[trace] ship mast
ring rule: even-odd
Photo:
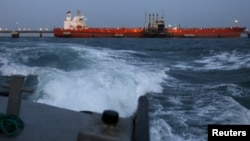
[[[147,18],[146,20],[147,14],[147,12],[145,12],[145,13],[144,26],[144,30],[146,30]]]
[[[149,20],[148,27],[150,30],[151,26],[151,14],[149,14]]]

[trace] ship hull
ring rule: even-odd
[[[170,28],[165,28],[164,19],[162,18],[158,19],[158,15],[155,21],[154,13],[151,20],[151,14],[149,14],[149,22],[148,27],[145,26],[144,28],[140,27],[127,28],[99,28],[91,27],[87,26],[85,22],[86,18],[80,14],[79,9],[77,12],[77,16],[71,17],[71,12],[69,11],[66,13],[66,17],[64,21],[64,28],[54,28],[53,32],[55,37],[60,37],[83,38],[102,38],[113,37],[120,38],[124,37],[139,38],[145,37],[146,38],[159,38],[176,37],[209,38],[221,38],[228,37],[232,38],[241,37],[241,34],[244,32],[245,28],[241,27],[236,27],[214,28],[176,28],[178,27]],[[145,23],[146,26],[146,20]]]
[[[144,29],[142,28],[90,28],[84,29],[80,28],[76,29],[72,29],[54,28],[53,32],[55,37],[60,37],[81,38],[121,38],[125,37],[132,38],[136,38],[151,37],[151,36],[147,36]],[[169,36],[164,36],[163,37],[184,38],[237,38],[241,37],[242,33],[244,33],[245,28],[243,27],[227,27],[225,28],[166,28],[165,31],[164,35],[168,35]],[[154,36],[152,36],[158,38],[163,36]]]
[[[185,38],[238,38],[242,36],[240,35],[244,32],[245,28],[243,27],[227,27],[225,28],[170,28],[166,29],[166,33],[167,31],[172,37]]]
[[[57,37],[63,37],[80,38],[102,38],[115,37],[119,38],[123,37],[140,38],[144,36],[143,29],[141,28],[97,28],[79,29],[69,29],[55,28],[54,31],[54,36]]]

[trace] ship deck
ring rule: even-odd
[[[60,108],[43,104],[23,100],[20,111],[20,118],[24,123],[24,127],[21,131],[17,136],[11,137],[7,136],[0,132],[0,140],[9,141],[77,141],[79,134],[83,134],[87,139],[95,138],[101,140],[107,138],[112,138],[116,140],[122,140],[127,141],[131,140],[133,128],[133,122],[132,118],[120,118],[118,123],[115,129],[106,129],[103,125],[101,118],[101,114],[97,113],[89,112],[78,112]],[[7,107],[7,97],[0,96],[0,112],[4,113]],[[111,134],[104,134],[108,132]]]
[[[24,76],[15,75],[11,77],[10,84],[2,84],[1,86],[5,88],[10,88],[9,92],[4,93],[0,92],[0,140],[9,141],[142,141],[140,140],[149,141],[148,109],[148,104],[146,96],[141,96],[138,101],[138,107],[135,115],[128,117],[119,117],[119,113],[115,111],[107,109],[103,113],[99,113],[88,111],[75,111],[40,103],[30,101],[22,99],[22,92],[32,92],[31,89],[22,87],[24,82]],[[15,115],[15,120],[9,117],[10,115]]]

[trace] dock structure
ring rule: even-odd
[[[248,38],[250,38],[250,31],[246,31],[245,33],[246,33]]]
[[[39,37],[43,37],[43,34],[53,34],[53,31],[51,30],[13,30],[15,31],[11,30],[0,30],[0,35],[1,33],[5,34],[9,34],[12,38],[19,38],[20,36],[20,34],[38,34]]]
[[[147,21],[146,17],[147,15],[145,14],[144,37],[157,38],[172,37],[170,36],[172,35],[167,32],[166,32],[165,26],[165,22],[163,16],[163,14],[160,18],[158,14],[154,14],[154,13],[152,14],[148,14],[148,24]]]

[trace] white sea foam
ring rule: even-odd
[[[184,111],[173,110],[175,111],[170,110],[166,111],[166,109],[161,109],[161,108],[153,112],[153,118],[150,123],[151,128],[150,129],[150,140],[155,141],[205,141],[206,139],[206,135],[196,136],[190,133],[190,130],[195,130],[196,133],[204,132],[200,129],[191,127],[187,124],[188,120],[187,118],[188,118]],[[171,118],[174,114],[174,119],[170,120],[170,116]],[[177,127],[176,127],[175,123],[178,123]],[[159,105],[158,105],[158,106],[162,107]]]
[[[113,50],[72,45],[69,48],[78,52],[82,58],[86,58],[93,63],[87,68],[66,72],[66,71],[48,67],[33,67],[14,62],[3,61],[3,65],[1,67],[1,74],[4,75],[20,74],[25,75],[38,75],[38,81],[37,88],[32,97],[35,101],[64,108],[80,111],[84,110],[97,112],[101,112],[106,109],[112,109],[118,111],[121,117],[131,116],[135,111],[137,107],[138,97],[149,92],[153,92],[158,93],[162,92],[162,88],[161,84],[167,76],[164,69],[156,69],[153,71],[149,71],[153,69],[147,69],[147,64],[142,63],[130,58],[130,52],[122,51],[117,54]],[[26,60],[29,57],[24,56]],[[6,58],[12,60],[12,58]],[[24,53],[23,55],[28,55]]]
[[[238,53],[235,51],[231,52],[223,52],[210,57],[206,57],[200,60],[194,61],[197,63],[199,63],[204,64],[204,68],[207,69],[217,69],[232,70],[242,68],[246,68],[250,67],[250,55],[248,54],[242,54]]]
[[[227,101],[226,102],[221,104],[227,104],[227,108],[223,109],[217,109],[221,112],[220,113],[218,116],[214,117],[213,118],[214,121],[220,121],[220,123],[223,123],[223,120],[225,123],[223,124],[249,124],[250,122],[250,111],[241,105],[237,102],[231,97],[225,97],[223,98]]]
[[[234,70],[242,68],[249,68],[250,66],[250,55],[248,54],[242,53],[235,51],[231,51],[233,52],[223,52],[210,56],[204,57],[198,60],[194,60],[193,63],[190,64],[190,62],[186,63],[184,62],[180,62],[177,64],[173,66],[184,70],[188,69],[199,70]]]
[[[207,140],[206,134],[206,128],[208,124],[250,124],[250,111],[245,107],[239,104],[232,96],[240,97],[245,96],[243,91],[238,88],[237,85],[231,84],[216,84],[211,86],[208,85],[200,86],[200,90],[193,90],[188,87],[181,87],[182,91],[190,91],[189,93],[181,95],[169,94],[168,96],[164,97],[155,96],[154,102],[153,109],[158,109],[150,112],[150,116],[152,116],[151,123],[150,136],[151,134],[151,140],[158,141],[163,141],[167,140],[174,141],[203,141]],[[175,86],[170,85],[171,88]],[[191,91],[192,95],[189,95]],[[161,98],[164,99],[157,100]]]
[[[154,120],[151,122],[151,126],[152,128],[150,130],[150,140],[155,141],[164,141],[166,140],[173,141],[179,138],[177,137],[179,136],[174,136],[176,135],[172,134],[172,128],[162,119],[157,119],[159,120]]]

